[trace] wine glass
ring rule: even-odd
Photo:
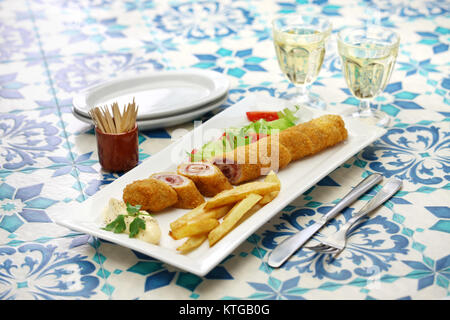
[[[325,109],[326,105],[324,101],[317,96],[310,93],[310,87],[319,74],[324,59],[326,46],[326,42],[331,33],[331,24],[329,20],[323,17],[292,14],[287,14],[275,18],[272,23],[273,27],[273,37],[276,54],[281,71],[286,75],[288,79],[296,87],[296,94],[292,97],[291,101],[296,104],[305,105],[316,108]]]
[[[372,25],[365,27],[344,29],[338,33],[337,40],[339,54],[341,58],[344,77],[351,92],[360,102],[357,112],[351,114],[351,116],[359,118],[367,122],[383,127],[387,127],[390,122],[390,117],[385,113],[381,111],[370,107],[370,101],[382,92],[388,83],[395,64],[399,46],[400,39],[397,33],[387,28]]]

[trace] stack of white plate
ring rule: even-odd
[[[197,119],[206,113],[220,106],[226,101],[229,88],[229,80],[222,74],[214,71],[197,69],[183,69],[185,70],[156,72],[132,77],[124,77],[103,83],[90,88],[73,98],[73,107],[72,111],[75,117],[84,122],[92,123],[89,110],[97,106],[109,106],[114,102],[118,102],[120,110],[134,99],[139,108],[137,118],[138,129],[144,130],[172,126]]]

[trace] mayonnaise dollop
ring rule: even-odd
[[[125,216],[128,214],[126,205],[124,202],[114,198],[111,198],[108,203],[108,205],[104,208],[102,213],[103,221],[108,224],[115,220],[120,214],[125,215],[124,219],[126,226],[125,232],[129,235],[129,228],[131,223],[135,218],[131,216]],[[153,244],[159,244],[161,236],[161,230],[159,226],[158,222],[154,217],[147,215],[148,213],[145,211],[139,211],[141,212],[147,214],[138,216],[144,220],[146,226],[144,230],[141,229],[136,236],[136,238]]]

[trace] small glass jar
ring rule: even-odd
[[[138,128],[136,123],[134,128],[128,132],[115,134],[113,133],[104,133],[96,127],[95,129],[96,135],[98,155],[100,164],[104,171],[115,172],[124,172],[132,169],[138,164],[139,158],[139,151]]]

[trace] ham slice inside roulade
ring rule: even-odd
[[[225,176],[216,166],[211,163],[205,162],[192,162],[188,163],[184,163],[178,166],[177,173],[190,179],[194,182],[201,194],[208,197],[212,197],[223,190],[227,190],[233,187]]]
[[[276,172],[289,164],[291,160],[291,155],[288,149],[281,144],[278,140],[278,136],[270,136],[261,139],[254,143],[239,147],[232,151],[220,156],[214,158],[213,162],[224,174],[232,184],[238,184],[244,182],[253,180],[272,171]]]
[[[167,184],[171,187],[176,191],[178,197],[178,201],[174,205],[174,207],[186,209],[192,209],[196,207],[205,201],[203,197],[192,180],[176,173],[169,172],[155,173],[151,177],[155,179],[159,180]]]

